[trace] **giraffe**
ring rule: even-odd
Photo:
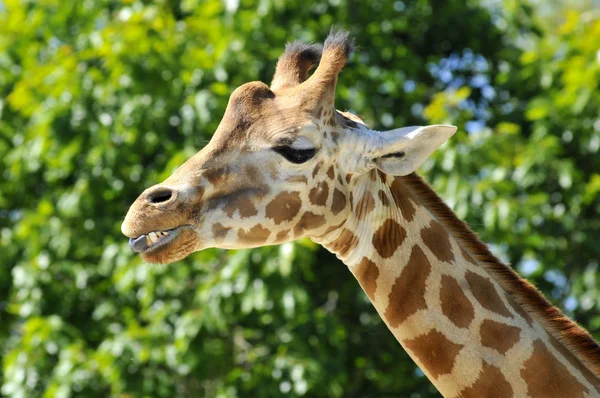
[[[289,43],[278,62],[270,87],[261,82],[247,82],[232,93],[222,120],[208,145],[186,162],[164,181],[144,191],[130,207],[121,228],[131,247],[145,262],[170,264],[207,247],[234,249],[271,245],[307,237],[327,248],[346,264],[393,335],[444,397],[600,397],[600,347],[587,332],[550,304],[537,289],[492,255],[485,244],[448,208],[440,198],[414,171],[457,130],[455,126],[441,125],[402,128],[381,132],[369,129],[358,116],[336,110],[334,104],[336,81],[352,50],[353,42],[346,31],[332,31],[323,44]]]

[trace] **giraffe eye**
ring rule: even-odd
[[[280,146],[276,146],[271,149],[282,156],[287,160],[293,163],[298,164],[304,163],[312,158],[316,153],[316,149],[312,148],[302,149],[297,149],[290,146],[284,145]]]

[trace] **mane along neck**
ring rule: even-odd
[[[352,215],[336,232],[316,240],[338,256],[352,271],[388,327],[414,360],[444,396],[473,396],[492,391],[506,391],[505,396],[526,396],[534,391],[543,394],[568,394],[563,396],[600,396],[600,347],[587,332],[561,313],[533,286],[496,258],[465,223],[461,221],[423,180],[415,174],[397,178],[373,171],[366,175],[356,178],[350,183]]]

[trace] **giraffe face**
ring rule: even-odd
[[[324,233],[330,225],[339,224],[348,216],[346,181],[338,175],[337,148],[330,135],[344,132],[344,127],[336,123],[323,123],[319,117],[323,111],[300,106],[294,94],[275,93],[262,83],[249,83],[237,89],[232,95],[223,119],[209,144],[179,168],[164,182],[144,191],[131,207],[122,226],[123,233],[129,237],[132,248],[140,253],[145,262],[168,263],[181,259],[195,251],[210,247],[229,248],[247,248],[277,243]],[[335,118],[333,110],[327,114]]]

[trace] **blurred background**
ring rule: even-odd
[[[340,76],[336,106],[359,114],[372,128],[387,129],[409,125],[448,122],[459,126],[459,133],[421,169],[421,174],[496,253],[534,283],[556,304],[600,339],[600,215],[600,50],[600,5],[598,1],[488,0],[331,0],[327,1],[243,0],[80,0],[0,0],[0,394],[12,397],[260,397],[291,396],[332,397],[435,397],[439,396],[388,331],[345,266],[309,240],[253,250],[234,251],[206,250],[170,266],[146,265],[130,251],[119,227],[129,206],[143,189],[161,181],[209,140],[221,118],[231,91],[251,79],[269,82],[286,41],[323,41],[332,25],[349,29],[360,47]]]

